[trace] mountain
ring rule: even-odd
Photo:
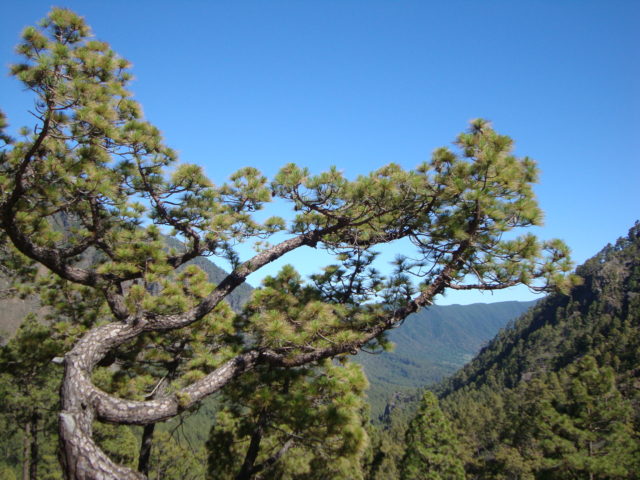
[[[638,310],[640,306],[640,223],[636,223],[627,236],[621,238],[613,245],[608,245],[575,271],[583,280],[583,284],[573,289],[570,295],[552,295],[541,301],[510,328],[503,331],[484,348],[476,358],[443,384],[442,394],[446,395],[467,387],[479,388],[487,384],[508,388],[512,388],[525,378],[529,378],[543,371],[557,371],[585,355],[595,355],[601,359],[610,354],[630,368],[629,360],[638,357]]]
[[[507,329],[502,330],[471,362],[437,387],[443,409],[459,433],[468,478],[481,479],[505,478],[560,479],[566,478],[633,479],[640,470],[640,223],[636,223],[626,236],[607,246],[575,271],[584,281],[567,295],[551,295],[540,302]]]
[[[33,297],[29,297],[22,299],[16,297],[8,296],[4,297],[0,295],[0,346],[4,343],[3,339],[7,339],[13,335],[26,315],[31,312],[37,311],[39,306],[37,299]],[[0,277],[0,293],[9,286],[5,278]]]
[[[432,306],[408,317],[402,325],[390,332],[389,337],[395,344],[395,351],[376,354],[359,353],[354,360],[363,365],[371,385],[368,393],[374,419],[378,417],[384,408],[398,392],[408,394],[425,385],[433,383],[453,373],[471,359],[485,343],[494,337],[499,330],[530,308],[536,301],[524,302],[511,301],[486,304],[480,303],[469,305]]]

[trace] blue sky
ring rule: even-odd
[[[579,264],[627,231],[640,215],[640,58],[640,1],[357,1],[353,0],[301,1],[58,1],[56,5],[69,7],[85,17],[98,38],[109,42],[118,53],[132,62],[136,79],[132,87],[148,118],[163,131],[168,144],[179,151],[182,161],[200,164],[214,181],[221,184],[238,167],[253,165],[272,176],[284,163],[295,162],[318,173],[333,164],[352,177],[394,161],[409,169],[427,159],[435,148],[449,144],[473,117],[489,118],[497,130],[516,139],[516,153],[537,159],[542,173],[536,192],[546,215],[545,226],[534,231],[543,238],[560,237],[570,245]],[[5,0],[0,21],[0,62],[5,70],[14,59],[13,50],[22,28],[44,17],[53,2]],[[6,112],[13,127],[32,122],[26,113],[33,100],[13,78],[0,76],[0,108]],[[449,294],[439,304],[533,298],[525,289],[493,294]],[[309,274],[323,261],[306,250],[283,259]],[[261,281],[258,275],[249,278],[254,285]]]

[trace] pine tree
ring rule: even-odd
[[[367,419],[364,392],[368,385],[361,367],[343,358],[339,364],[326,360],[303,367],[287,369],[262,366],[239,379],[223,391],[219,410],[207,444],[209,452],[209,479],[247,480],[255,478],[274,479],[320,480],[325,478],[355,480],[362,478],[360,463],[368,442],[365,425]],[[264,321],[265,329],[251,328],[255,336],[250,341],[260,344],[280,341],[282,333],[274,337],[273,330],[281,331],[288,327],[288,336],[296,335],[295,327],[300,327],[298,334],[305,335],[303,311],[318,294],[317,289],[303,286],[301,277],[292,267],[287,266],[276,276],[265,279],[263,288],[257,291],[238,320],[240,327]],[[275,304],[280,318],[273,318]]]
[[[38,471],[45,461],[45,457],[50,456],[55,452],[55,412],[58,407],[58,390],[61,378],[61,368],[50,361],[60,352],[60,342],[52,339],[50,329],[38,323],[32,315],[25,319],[14,337],[4,346],[0,348],[0,413],[6,420],[6,428],[2,436],[10,442],[21,439],[21,451],[12,455],[21,459],[22,478],[34,480],[41,477]]]
[[[630,479],[637,473],[640,444],[633,430],[630,403],[624,400],[616,387],[613,370],[609,367],[599,367],[593,357],[587,356],[569,367],[563,377],[566,390],[563,395],[543,404],[539,421],[541,444],[544,456],[541,474],[543,478],[558,479],[570,476],[592,480],[599,479]]]
[[[406,438],[407,449],[401,464],[401,480],[463,480],[465,476],[463,465],[461,461],[458,443],[449,423],[440,409],[437,399],[433,393],[427,391],[422,400],[416,416],[411,422],[407,431]]]
[[[360,366],[354,364],[338,365],[325,362],[314,368],[302,368],[286,370],[256,370],[254,375],[246,376],[223,394],[223,406],[218,413],[207,445],[209,452],[209,478],[216,479],[247,480],[255,478],[308,480],[329,478],[336,479],[362,479],[360,461],[368,442],[364,425],[366,408],[363,393],[366,382]]]
[[[395,479],[400,477],[399,471],[401,460],[406,449],[405,442],[405,433],[407,429],[406,421],[402,419],[398,419],[392,414],[390,420],[390,424],[382,426],[369,425],[370,446],[365,458],[363,469],[366,480],[382,480]]]
[[[18,51],[24,60],[10,70],[35,97],[36,128],[22,128],[19,140],[6,136],[4,116],[0,121],[0,249],[36,273],[43,267],[61,281],[74,285],[74,295],[95,303],[102,321],[83,325],[65,353],[59,428],[65,476],[70,479],[139,479],[145,476],[111,460],[93,440],[93,420],[118,424],[149,425],[175,416],[259,367],[296,368],[357,351],[362,346],[384,346],[384,333],[449,289],[493,290],[523,284],[538,291],[572,285],[567,247],[560,241],[541,242],[531,234],[505,241],[511,229],[539,225],[542,215],[531,190],[538,174],[533,160],[514,156],[512,139],[496,132],[486,120],[476,120],[457,140],[457,152],[444,148],[435,151],[431,160],[410,171],[393,164],[349,181],[335,167],[318,175],[289,163],[270,182],[255,167],[242,168],[224,185],[215,186],[197,165],[176,164],[176,153],[165,145],[157,128],[146,121],[128,89],[130,65],[102,41],[95,40],[82,18],[67,9],[53,9],[39,26],[25,28]],[[260,343],[241,345],[226,342],[209,355],[208,373],[193,382],[177,378],[160,398],[126,399],[97,388],[92,380],[95,367],[137,341],[189,327],[212,313],[249,275],[291,251],[306,246],[336,253],[336,263],[311,279],[317,293],[295,309],[298,318],[286,316],[291,295],[283,298],[271,289],[272,304],[249,324],[244,338],[261,337]],[[231,262],[232,272],[203,295],[176,287],[181,267],[198,256],[221,257]],[[384,280],[374,266],[376,246],[406,238],[414,244],[413,261],[399,259],[395,273]],[[252,215],[276,198],[288,203],[294,212],[289,220],[273,216],[262,222]],[[242,262],[235,247],[244,241],[255,245],[258,252]],[[185,249],[166,249],[163,234],[178,236]],[[62,213],[71,219],[65,232],[54,227],[54,218]],[[421,285],[413,285],[411,273],[422,277]]]

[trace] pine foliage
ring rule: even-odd
[[[427,391],[423,397],[416,415],[409,425],[406,436],[406,444],[407,448],[401,464],[401,480],[464,480],[465,476],[463,466],[459,456],[459,449],[456,438],[447,419],[439,408],[438,401],[434,394]]]

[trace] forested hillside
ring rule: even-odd
[[[510,321],[515,320],[536,302],[521,302],[511,301],[482,304],[464,305],[433,306],[409,316],[402,326],[390,332],[389,338],[395,345],[394,351],[372,354],[361,352],[355,357],[355,361],[363,365],[370,383],[368,396],[372,409],[372,418],[376,421],[388,404],[393,405],[396,394],[414,396],[417,389],[441,380],[447,376],[452,374],[467,362]]]
[[[610,479],[637,479],[640,471],[639,429],[640,413],[640,224],[636,223],[627,236],[608,246],[576,270],[584,284],[574,288],[569,296],[551,296],[543,300],[515,323],[512,328],[504,330],[471,362],[439,387],[442,407],[452,422],[460,442],[468,478],[481,479],[569,478]]]

